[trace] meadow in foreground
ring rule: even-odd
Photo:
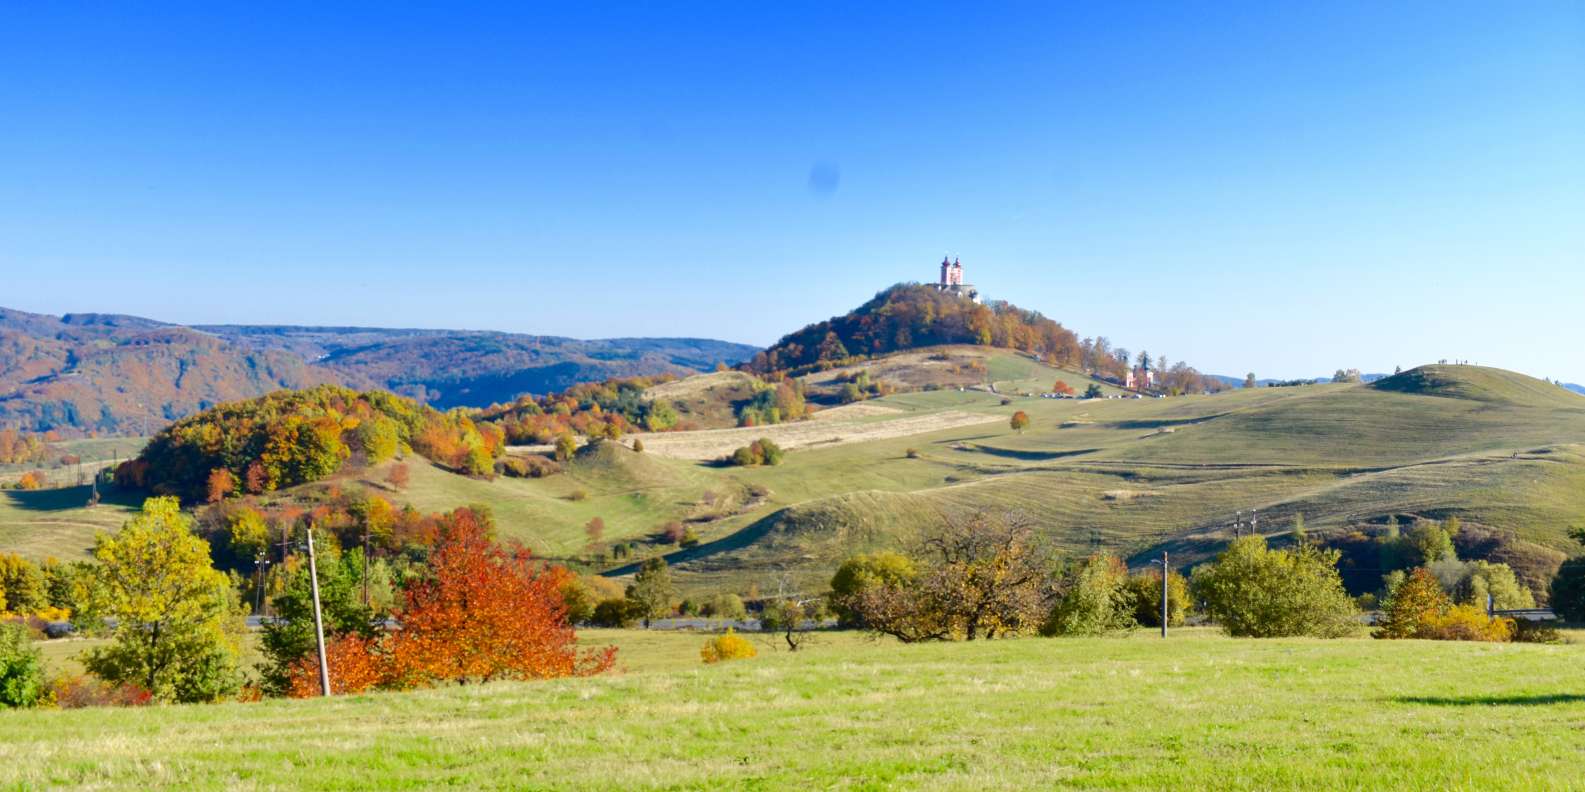
[[[1060,786],[1114,788],[1571,788],[1582,784],[1578,769],[1585,758],[1585,646],[1350,640],[1235,640],[1191,629],[1164,642],[1142,631],[1127,638],[1035,639],[911,645],[834,633],[793,655],[763,644],[758,658],[704,667],[697,660],[703,635],[588,630],[585,644],[615,643],[624,650],[618,672],[594,678],[474,686],[318,700],[111,710],[23,711],[0,714],[0,784],[10,787],[186,788],[722,788],[1026,788]]]

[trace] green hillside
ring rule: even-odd
[[[789,575],[804,585],[819,586],[847,554],[897,544],[937,521],[981,510],[1019,512],[1034,520],[1057,546],[1075,554],[1105,548],[1139,559],[1166,549],[1185,565],[1212,554],[1228,539],[1235,513],[1260,510],[1262,532],[1283,533],[1300,513],[1314,535],[1333,536],[1389,516],[1447,518],[1512,534],[1522,547],[1548,558],[1574,549],[1566,530],[1585,521],[1585,399],[1521,375],[1462,365],[1420,368],[1370,386],[1337,384],[1244,390],[1162,399],[1048,399],[970,388],[901,393],[821,412],[812,420],[766,427],[643,435],[644,453],[609,442],[581,451],[561,474],[542,479],[468,478],[410,457],[411,483],[402,491],[385,484],[384,466],[343,471],[332,483],[363,486],[429,513],[480,503],[493,508],[501,534],[523,540],[539,554],[581,563],[589,540],[583,526],[597,516],[605,523],[604,544],[637,542],[637,557],[664,553],[677,568],[684,589],[764,587]],[[69,556],[82,550],[94,527],[113,525],[121,515],[111,505],[89,514],[73,496],[9,493],[0,496],[0,548]],[[704,461],[762,435],[791,449],[782,465],[728,469]],[[994,353],[985,368],[1038,382],[1059,371],[1010,351]],[[659,537],[669,522],[682,523],[700,542],[684,549]],[[1007,425],[1014,410],[1026,411],[1032,424],[1020,434]],[[632,567],[617,564],[605,571],[624,575]],[[293,489],[277,497],[311,497]]]

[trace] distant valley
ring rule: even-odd
[[[634,338],[590,340],[484,331],[235,325],[185,326],[139,317],[111,314],[69,314],[59,317],[0,308],[0,424],[27,430],[140,434],[217,403],[256,396],[277,389],[336,382],[354,387],[388,389],[440,407],[479,406],[508,401],[521,394],[560,391],[574,384],[623,376],[668,374],[685,375],[747,360],[758,348],[724,341],[682,338]]]

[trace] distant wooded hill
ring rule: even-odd
[[[557,392],[579,383],[626,376],[666,374],[684,375],[746,360],[756,347],[707,339],[643,338],[589,340],[480,331],[274,326],[181,326],[144,318],[109,314],[72,314],[56,317],[0,308],[0,424],[33,431],[70,430],[142,434],[215,404],[256,396],[279,389],[335,383],[363,389],[384,388],[442,408],[507,402],[521,394]]]

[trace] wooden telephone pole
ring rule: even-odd
[[[319,675],[323,696],[328,697],[332,695],[325,645],[322,614],[321,609],[312,524],[307,527],[307,545],[317,652]]]

